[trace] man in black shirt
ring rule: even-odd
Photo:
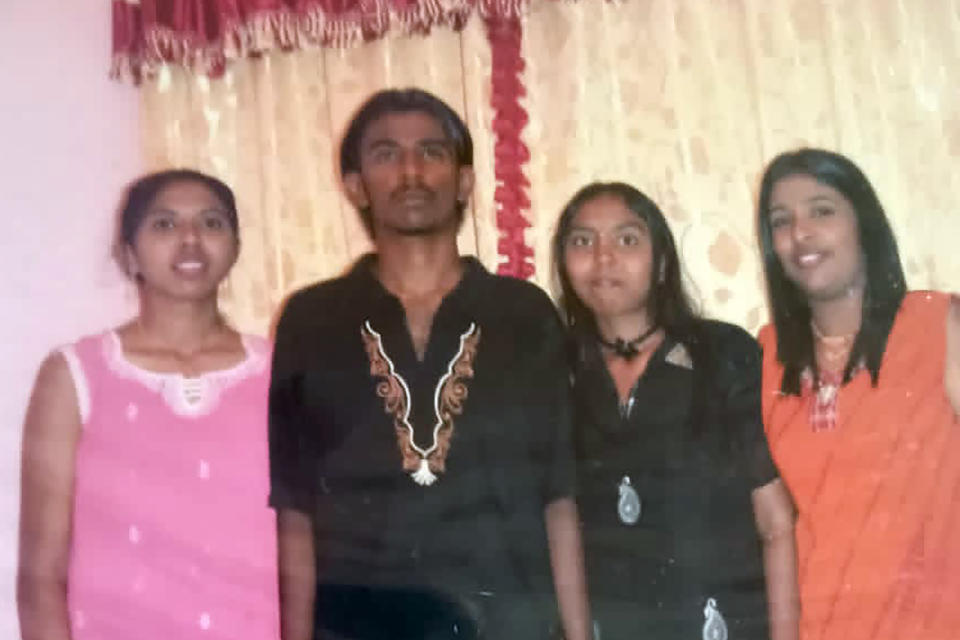
[[[567,376],[559,321],[547,296],[529,283],[490,275],[476,260],[458,256],[456,237],[473,184],[471,137],[460,117],[435,96],[414,89],[379,92],[364,104],[347,130],[340,153],[345,186],[374,242],[377,253],[362,257],[346,276],[308,287],[291,296],[278,325],[270,397],[271,503],[278,512],[283,640],[315,638],[383,639],[534,638],[546,636],[555,616],[551,570],[566,638],[586,640],[588,620],[572,473]]]

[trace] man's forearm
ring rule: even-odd
[[[552,569],[559,610],[566,640],[589,640],[591,625],[581,538],[576,504],[572,498],[563,498],[552,502],[545,508],[545,514]]]
[[[314,631],[314,612],[316,588],[316,561],[313,537],[312,523],[307,515],[293,510],[281,509],[278,513],[277,523],[278,529],[278,557],[281,629],[282,640],[312,640]]]

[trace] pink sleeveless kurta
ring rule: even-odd
[[[124,358],[118,335],[108,331],[63,349],[76,386],[83,426],[76,454],[75,490],[68,586],[68,600],[73,640],[187,640],[191,639],[274,640],[279,637],[275,518],[267,503],[269,485],[266,414],[270,348],[265,340],[244,335],[247,358],[235,367],[189,380],[174,374],[157,374],[135,367]]]

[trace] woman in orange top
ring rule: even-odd
[[[766,169],[759,198],[758,225],[773,321],[759,333],[764,352],[763,392],[764,420],[774,458],[798,508],[797,541],[802,614],[802,637],[806,640],[946,640],[960,637],[960,380],[960,302],[937,292],[907,292],[896,243],[880,202],[865,176],[848,158],[815,148],[778,155]]]

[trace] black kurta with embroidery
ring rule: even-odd
[[[271,505],[301,511],[312,517],[318,561],[317,637],[358,638],[447,637],[433,627],[447,627],[451,637],[470,637],[456,618],[451,622],[429,602],[453,600],[486,626],[487,634],[506,633],[510,637],[535,637],[549,625],[553,606],[543,508],[551,501],[574,494],[568,387],[561,326],[547,296],[531,284],[488,274],[475,259],[464,259],[465,275],[436,311],[423,361],[416,359],[400,302],[382,287],[371,271],[373,256],[366,256],[345,276],[304,289],[292,296],[278,324],[270,399]],[[427,454],[432,485],[417,484],[412,474],[436,441],[443,450],[445,432],[449,435],[447,455]]]
[[[574,352],[576,424],[580,513],[583,523],[591,603],[604,640],[646,638],[686,640],[703,637],[703,627],[715,608],[724,619],[731,640],[767,638],[767,626],[761,553],[751,505],[751,491],[777,478],[762,428],[760,404],[760,351],[755,341],[740,328],[708,320],[699,326],[701,409],[693,411],[694,372],[689,349],[668,337],[657,349],[623,406],[594,339],[578,338]],[[633,491],[640,500],[640,517],[632,525],[629,511],[621,518],[621,501]]]

